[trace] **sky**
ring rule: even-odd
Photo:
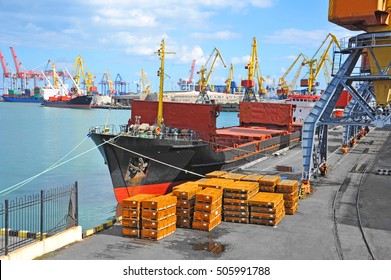
[[[17,0],[0,0],[0,49],[9,67],[16,71],[9,47],[13,47],[19,60],[25,69],[43,70],[52,68],[47,61],[55,62],[58,70],[66,68],[72,72],[76,58],[80,55],[84,61],[85,71],[91,72],[95,77],[95,85],[99,86],[105,72],[109,72],[112,80],[121,79],[129,85],[127,91],[136,92],[143,68],[151,85],[152,91],[158,91],[159,79],[156,74],[161,62],[155,53],[164,38],[167,49],[176,54],[166,56],[165,67],[165,90],[177,90],[179,79],[189,79],[192,61],[196,60],[195,72],[205,66],[209,72],[211,61],[206,64],[215,47],[220,51],[226,66],[218,58],[211,76],[211,84],[222,85],[229,75],[230,64],[234,64],[234,80],[239,84],[241,78],[247,78],[245,66],[249,60],[253,38],[257,39],[257,49],[260,69],[268,84],[275,84],[299,54],[303,53],[311,59],[328,33],[332,33],[339,39],[355,34],[327,21],[328,0],[180,0],[161,0],[157,1],[145,0],[37,0],[33,1]],[[199,75],[194,72],[194,79],[198,81]],[[307,70],[303,70],[302,78]],[[322,76],[319,80],[322,86]]]

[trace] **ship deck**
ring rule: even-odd
[[[390,130],[375,129],[358,142],[345,156],[340,149],[341,143],[342,127],[337,127],[329,132],[329,175],[311,181],[314,192],[300,201],[298,211],[295,215],[287,216],[275,227],[247,224],[223,222],[211,232],[178,228],[176,232],[158,241],[122,237],[122,225],[118,223],[112,227],[90,236],[79,242],[41,257],[48,260],[128,260],[132,259],[143,260],[184,260],[188,259],[203,260],[213,259],[226,260],[254,260],[259,259],[268,260],[332,260],[347,259],[352,260],[391,259],[391,188],[389,182],[390,176],[378,174],[377,170],[391,170],[391,149],[387,148],[391,146]],[[253,164],[248,164],[244,170],[235,170],[243,173],[278,174],[283,178],[300,179],[302,168],[301,148],[297,147],[287,151],[283,151],[277,156],[271,156]],[[361,220],[362,230],[358,224]]]

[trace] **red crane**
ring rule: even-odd
[[[3,74],[4,78],[9,78],[11,76],[7,69],[7,64],[4,59],[4,55],[3,57],[2,53],[0,49],[0,59],[3,71]]]
[[[193,79],[195,66],[196,60],[193,60],[190,72],[190,76],[188,81],[187,84],[191,84],[193,83]]]

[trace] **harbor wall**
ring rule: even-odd
[[[82,240],[82,226],[76,226],[40,241],[31,244],[14,251],[4,256],[0,256],[0,261],[9,260],[31,260],[38,257],[61,248],[69,244]]]

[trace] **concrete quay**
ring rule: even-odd
[[[288,215],[275,227],[224,222],[210,232],[178,228],[176,232],[158,241],[122,237],[122,225],[118,222],[111,227],[87,237],[60,250],[44,255],[39,259],[50,260],[204,260],[212,259],[227,260],[337,260],[343,259],[350,260],[391,260],[391,187],[389,175],[384,175],[378,170],[391,170],[391,134],[389,129],[374,129],[357,143],[347,154],[343,154],[340,148],[341,144],[342,127],[337,127],[329,131],[329,172],[326,177],[320,177],[312,181],[313,193],[299,201],[298,212],[294,215]],[[236,171],[244,173],[279,174],[282,178],[301,179],[302,161],[301,146],[290,150],[282,152],[277,156],[270,155],[268,159]]]

